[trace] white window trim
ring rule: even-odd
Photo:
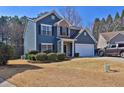
[[[53,49],[53,43],[41,43],[41,51],[45,51],[46,50],[42,50],[42,45],[51,45],[52,47],[52,51]],[[47,49],[48,51],[48,46]]]
[[[52,25],[46,24],[40,24],[43,26],[48,26],[52,27]]]
[[[53,43],[41,43],[41,45],[53,45]]]
[[[68,35],[60,35],[60,26],[57,26],[57,31],[58,29],[57,34],[59,37],[70,37],[70,28],[68,26]]]
[[[44,35],[42,31],[42,26],[45,26],[50,27],[51,31],[50,29],[50,35],[45,34],[45,36],[52,36],[52,25],[45,24],[41,24],[41,35]]]

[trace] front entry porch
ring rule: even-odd
[[[58,46],[57,44],[58,48],[58,52],[62,53],[66,53],[64,54],[68,57],[73,57],[74,55],[74,39],[60,39],[58,42]]]

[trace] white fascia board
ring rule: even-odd
[[[69,27],[73,26],[65,19],[61,19],[61,20],[55,23],[54,26],[59,26],[59,25],[62,21],[66,21],[66,22],[69,26]]]
[[[49,12],[42,16],[34,20],[36,22],[48,16],[53,13],[60,19],[61,19],[63,18],[59,16],[56,11],[53,11]]]
[[[53,45],[53,43],[41,43],[41,45]]]
[[[47,26],[52,27],[52,25],[46,24],[41,24],[41,26]]]
[[[75,41],[77,39],[70,39],[60,38],[60,40],[65,41]]]

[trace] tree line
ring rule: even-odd
[[[21,17],[17,16],[1,16],[0,19],[0,35],[2,32],[2,36],[3,34],[4,36],[3,40],[5,41],[6,39],[7,44],[11,45],[13,47],[14,51],[14,58],[19,58],[22,54],[23,56],[23,50],[24,52],[23,48],[24,50],[23,43],[24,43],[23,36],[27,22],[28,22],[29,17],[25,16]],[[78,15],[78,14],[74,7],[64,7],[60,12],[60,13],[63,17],[63,18],[67,19],[71,24],[72,22],[72,25],[76,25],[81,26],[81,20],[82,22],[80,15]],[[41,16],[45,14],[46,13],[48,12],[42,12],[38,14],[36,18]],[[33,18],[32,18],[30,19],[35,19]]]
[[[124,30],[124,9],[121,14],[120,16],[118,12],[116,13],[114,18],[109,14],[106,19],[104,18],[101,19],[101,20],[98,18],[96,18],[93,24],[93,29],[92,30],[94,37],[98,40],[99,33],[105,32],[120,31]]]
[[[3,41],[6,41],[6,43],[12,46],[14,50],[14,57],[16,58],[21,57],[19,56],[23,54],[23,35],[26,24],[26,23],[28,19],[26,16],[21,17],[15,16],[14,17],[10,16],[1,16],[0,19],[0,33],[3,35],[1,35],[3,38],[2,37]]]
[[[23,54],[23,34],[25,30],[26,24],[28,20],[28,17],[26,16],[19,17],[17,16],[1,16],[0,19],[0,33],[3,33],[5,37],[6,37],[9,44],[13,47],[14,47],[14,52],[15,58],[21,57],[19,56]],[[98,37],[99,33],[103,32],[107,32],[118,31],[124,30],[124,9],[121,14],[120,16],[118,12],[116,13],[114,18],[109,14],[107,18],[102,18],[101,20],[98,18],[97,17],[93,23],[92,27],[88,27],[91,31],[95,38],[98,39]],[[82,18],[81,17],[75,8],[76,7],[64,7],[59,11],[60,13],[63,17],[64,18],[72,24],[72,25],[81,27],[83,28],[82,22]],[[48,13],[46,12],[42,12],[40,13],[39,13],[37,17],[41,16],[45,13]]]

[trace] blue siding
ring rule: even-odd
[[[110,44],[115,44],[117,42],[123,42],[124,40],[124,35],[120,34],[119,34],[110,40]]]
[[[78,34],[80,30],[78,30],[70,29],[70,36],[71,38],[75,38]]]
[[[40,44],[41,46],[41,43],[53,43],[54,47],[54,52],[58,51],[57,50],[57,43],[58,39],[56,38],[57,36],[57,27],[55,26],[53,26],[54,24],[55,23],[59,21],[61,19],[58,18],[53,14],[50,15],[42,19],[37,22],[36,23],[36,30],[37,44],[37,50],[41,49],[39,47]],[[95,44],[95,42],[93,40],[85,30],[84,32],[82,33],[80,35],[77,39],[76,43],[89,44]],[[52,25],[52,30],[52,36],[47,36],[41,35],[40,31],[41,31],[40,27],[41,29],[41,24],[45,24]],[[79,31],[80,30],[77,30],[71,29],[70,35],[71,33],[71,38],[74,38],[78,35]],[[55,20],[51,19],[51,15],[54,15],[55,17],[55,19],[53,19]],[[83,36],[85,35],[83,34],[85,31],[87,34],[87,36]]]
[[[50,15],[38,21],[37,24],[42,24],[40,23],[45,24],[47,24],[52,25],[56,22],[60,20],[61,19],[57,18],[57,16],[53,14]],[[55,20],[51,19],[51,15],[54,15],[55,17],[55,19],[53,19]]]
[[[77,38],[77,39],[76,43],[87,44],[95,44],[95,42],[94,41],[86,31],[83,31]],[[86,32],[87,33],[85,37],[84,32]]]
[[[60,19],[55,16],[57,15],[52,14],[38,21],[36,24],[37,38],[37,50],[39,50],[39,45],[42,43],[53,43],[54,45],[54,50],[56,53],[57,49],[57,40],[59,39],[56,38],[57,34],[57,27],[54,26],[53,25],[55,23],[60,20]],[[41,24],[46,24],[51,25],[53,26],[52,29],[52,36],[44,36],[39,33],[40,30],[41,32],[40,26],[41,28]],[[51,19],[51,15],[54,15],[55,17],[55,19],[53,19],[55,20]]]

